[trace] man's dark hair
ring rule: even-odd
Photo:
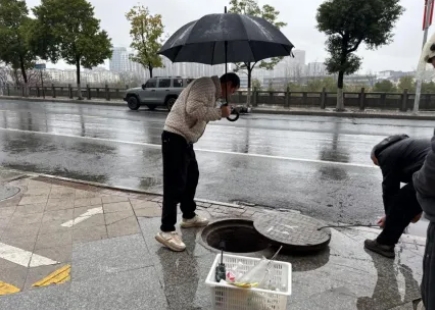
[[[240,88],[240,79],[238,75],[234,73],[229,73],[222,75],[220,78],[221,83],[224,84],[228,82],[230,82],[232,87],[236,88]]]

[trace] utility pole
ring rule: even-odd
[[[425,5],[423,21],[423,25],[424,35],[422,49],[424,49],[427,40],[428,34],[428,30],[431,24],[432,24],[433,8],[434,0],[425,0]],[[418,113],[421,94],[422,79],[423,79],[422,75],[423,75],[425,68],[424,65],[421,69],[424,71],[423,72],[419,72],[417,71],[417,79],[415,96],[414,105],[414,110],[413,108],[414,113]],[[417,69],[418,71],[420,66],[422,66],[420,63]]]

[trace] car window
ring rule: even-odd
[[[156,86],[156,81],[155,79],[152,79],[148,80],[146,84],[146,88],[155,88]]]
[[[191,83],[194,79],[190,78],[188,79],[187,80],[187,85]]]
[[[173,87],[178,88],[176,87],[181,88],[184,86],[184,82],[183,79],[174,79],[173,82]]]
[[[160,78],[158,87],[161,88],[169,88],[170,86],[171,80],[169,79],[161,79]]]

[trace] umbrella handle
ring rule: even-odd
[[[238,120],[240,116],[239,112],[237,110],[235,113],[235,117],[233,118],[227,117],[227,120],[231,122],[234,122]]]
[[[240,113],[235,109],[231,107],[231,112],[235,112],[235,117],[232,118],[228,117],[227,118],[228,121],[233,122],[237,121],[239,119],[240,115]],[[224,103],[224,104],[221,105],[223,106],[228,106],[228,103]]]

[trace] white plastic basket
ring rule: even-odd
[[[281,284],[281,289],[277,291],[256,288],[246,289],[240,288],[229,284],[224,281],[217,283],[215,279],[215,274],[216,266],[220,263],[221,255],[218,254],[211,268],[206,280],[206,285],[210,287],[212,295],[213,310],[286,310],[288,297],[291,295],[291,289],[292,267],[290,263],[276,261],[272,261],[272,274],[277,282]],[[238,265],[237,272],[245,273],[260,262],[262,259],[224,254],[223,261],[228,271]]]

